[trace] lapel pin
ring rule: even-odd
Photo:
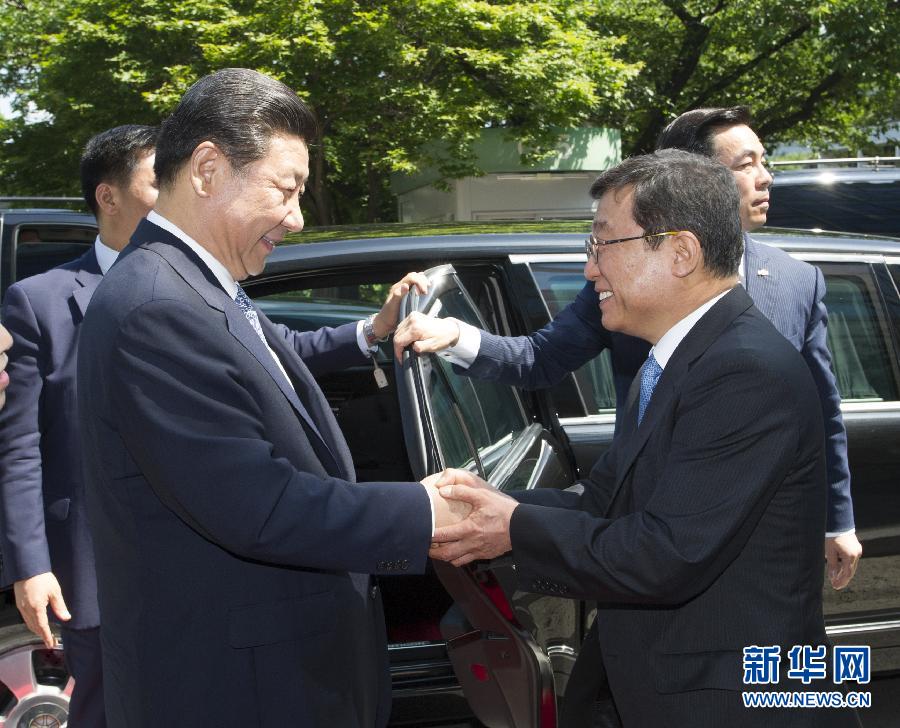
[[[757,272],[757,276],[765,277],[769,275],[769,272],[767,268],[759,268]]]

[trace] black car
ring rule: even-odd
[[[371,365],[334,373],[319,380],[352,451],[359,480],[417,480],[446,466],[470,468],[504,490],[570,486],[607,448],[613,435],[615,396],[606,352],[551,390],[533,393],[457,376],[442,357],[406,355],[398,362],[386,343],[376,357],[390,384],[379,388]],[[459,569],[437,562],[427,575],[382,578],[394,690],[393,726],[479,725],[547,728],[556,724],[556,708],[594,609],[592,604],[517,591],[511,563],[504,558]],[[357,320],[381,307],[388,286],[410,270],[427,270],[432,285],[427,295],[408,294],[404,309],[455,317],[502,334],[523,334],[544,326],[583,286],[585,222],[558,226],[578,232],[556,233],[552,225],[497,226],[460,226],[439,231],[449,234],[348,239],[346,231],[319,235],[340,240],[279,246],[271,257],[264,274],[245,283],[245,288],[270,318],[302,330]],[[854,582],[841,593],[825,588],[827,628],[834,642],[872,645],[875,671],[900,670],[900,358],[900,241],[855,236],[772,231],[758,237],[822,268],[828,285],[829,339],[848,432],[856,521],[865,554]],[[47,666],[46,651],[20,640],[0,656],[0,678],[11,690],[5,708],[0,698],[0,725],[21,725],[22,701],[35,700],[61,678]],[[32,676],[31,693],[6,681],[26,674],[26,662],[41,665],[43,683]],[[381,233],[403,234],[410,228],[390,225]],[[304,232],[298,242],[316,237]]]

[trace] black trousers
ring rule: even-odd
[[[66,665],[70,674],[75,681],[69,709],[68,728],[106,728],[102,675],[102,665],[100,637],[100,628],[84,629],[70,629],[63,626],[61,629]]]
[[[561,707],[559,724],[560,728],[621,728],[622,724],[617,712],[609,687],[597,634],[596,619],[585,637],[567,684],[566,693]]]

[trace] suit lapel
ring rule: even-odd
[[[776,295],[777,271],[769,269],[769,256],[766,247],[754,241],[746,232],[744,236],[745,254],[744,287],[755,301],[768,302],[770,298]]]
[[[93,245],[79,260],[80,267],[75,275],[76,286],[73,290],[72,294],[77,309],[80,314],[76,323],[80,323],[83,318],[93,294],[102,279],[102,273],[97,260],[95,251]]]
[[[355,470],[350,453],[330,406],[313,376],[303,361],[278,333],[273,323],[262,313],[258,312],[261,326],[268,342],[294,383],[296,389],[288,385],[283,374],[278,370],[279,384],[290,400],[290,394],[301,402],[302,411],[310,413],[317,424],[316,430],[336,468],[336,474],[347,480],[355,481]]]
[[[626,411],[626,422],[621,431],[621,454],[617,459],[617,477],[609,502],[609,512],[631,468],[653,432],[677,400],[677,394],[685,377],[694,363],[735,319],[753,305],[753,301],[741,286],[737,286],[716,303],[693,327],[677,347],[659,379],[642,422],[637,426],[637,387],[633,383],[629,397],[630,405]],[[635,381],[639,381],[640,373]]]
[[[132,244],[160,255],[204,300],[210,307],[224,314],[229,332],[260,364],[287,399],[310,433],[311,437],[318,438],[322,448],[332,462],[323,462],[329,472],[340,473],[339,461],[332,453],[326,441],[307,409],[291,386],[243,312],[227,294],[204,262],[182,241],[172,234],[144,219],[139,225],[132,239]],[[291,359],[281,358],[286,370]],[[294,354],[293,359],[300,359]]]

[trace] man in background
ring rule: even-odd
[[[86,521],[82,452],[75,409],[76,357],[82,320],[93,292],[157,197],[153,170],[156,127],[129,125],[113,128],[96,135],[86,145],[80,164],[83,198],[97,220],[98,234],[93,246],[77,260],[13,284],[6,293],[2,314],[15,342],[10,352],[10,405],[0,416],[0,516],[5,527],[0,531],[4,584],[13,583],[16,604],[27,627],[50,647],[54,644],[48,609],[60,620],[66,664],[75,682],[69,710],[69,725],[73,728],[105,727],[96,578],[91,540]]]

